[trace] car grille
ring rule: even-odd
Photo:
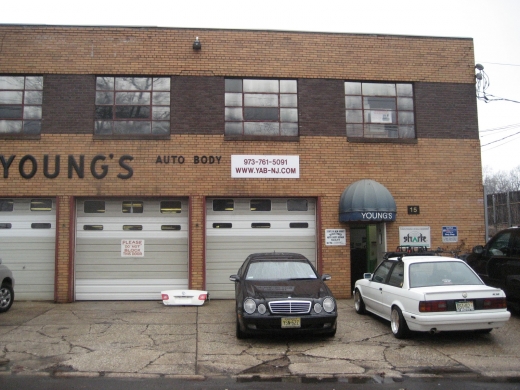
[[[307,301],[295,301],[286,300],[282,301],[275,301],[269,302],[269,306],[271,313],[276,314],[302,314],[309,313],[311,308],[311,302]]]

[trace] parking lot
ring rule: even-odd
[[[235,336],[234,300],[212,300],[199,307],[181,307],[165,306],[158,301],[120,302],[78,302],[70,304],[56,304],[49,302],[27,302],[17,301],[7,313],[0,314],[0,375],[29,375],[111,377],[174,377],[192,379],[203,379],[211,377],[261,378],[298,376],[303,377],[336,377],[394,379],[406,377],[469,377],[482,376],[490,378],[520,377],[520,315],[514,314],[504,328],[494,330],[489,334],[461,333],[415,334],[407,340],[396,340],[391,333],[389,323],[370,315],[361,316],[355,313],[352,299],[339,300],[339,318],[337,335],[333,338],[319,337],[275,338],[261,337],[239,340]]]

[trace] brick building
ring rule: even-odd
[[[320,272],[333,275],[329,285],[337,297],[351,297],[352,280],[375,265],[385,252],[405,242],[449,249],[466,249],[481,242],[485,232],[472,39],[298,32],[149,28],[0,25],[0,160],[4,169],[0,187],[0,258],[15,272],[17,299],[53,299],[59,303],[85,299],[160,299],[161,289],[182,288],[207,289],[213,298],[233,298],[233,284],[228,278],[249,253],[261,251],[299,251],[311,259]],[[197,36],[201,47],[193,46]]]

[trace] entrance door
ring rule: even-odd
[[[385,223],[378,223],[376,224],[358,225],[350,227],[351,262],[351,291],[354,287],[355,281],[362,278],[364,273],[368,272],[372,273],[381,261],[386,250],[386,227]]]

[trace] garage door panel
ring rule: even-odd
[[[13,210],[8,212],[0,212],[0,223],[10,223],[11,229],[0,229],[0,256],[2,263],[12,270],[15,281],[14,291],[17,300],[54,300],[55,270],[56,203],[54,199],[45,198],[50,207],[46,211],[36,210],[31,210],[32,200],[39,202],[43,198],[34,198],[28,199],[18,198],[12,200]],[[44,229],[38,228],[34,224],[46,224]]]
[[[314,264],[316,260],[316,201],[312,199],[306,199],[308,207],[306,211],[288,211],[288,199],[280,198],[271,199],[271,211],[251,211],[250,198],[233,199],[233,211],[213,211],[213,199],[207,199],[206,210],[206,287],[213,298],[228,299],[234,298],[234,283],[229,281],[229,275],[236,273],[243,262],[251,253],[266,252],[295,252],[303,254]],[[269,227],[258,228],[253,226],[257,224],[268,224]]]
[[[188,288],[188,199],[131,199],[130,197],[123,200],[142,205],[143,212],[122,213],[122,199],[104,200],[105,213],[85,213],[84,200],[78,201],[77,210],[77,236],[75,270],[76,284],[76,300],[89,299],[160,299],[161,280],[166,278],[182,281],[174,284],[180,288]],[[139,248],[144,251],[144,256],[123,256],[121,250],[121,240],[142,240],[143,244]],[[162,213],[160,205],[163,200],[181,202],[181,213]],[[134,225],[141,230],[123,230],[123,225]],[[91,225],[93,229],[102,226],[102,230],[84,230],[85,225]],[[181,230],[162,230],[165,225],[170,228]],[[147,281],[142,283],[137,280]]]

